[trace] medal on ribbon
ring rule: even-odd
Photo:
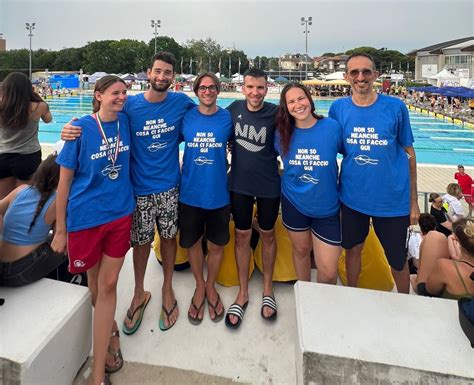
[[[98,128],[106,147],[107,155],[108,160],[110,160],[111,164],[107,166],[109,179],[116,180],[119,176],[119,170],[120,168],[115,165],[119,154],[120,136],[119,120],[117,118],[117,139],[115,144],[115,148],[112,148],[112,146],[107,139],[106,135],[99,117],[98,113],[95,113],[93,116],[97,123]]]

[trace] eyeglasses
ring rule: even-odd
[[[353,69],[348,72],[348,75],[352,78],[357,78],[361,73],[363,76],[364,77],[368,77],[372,76],[375,71],[374,71],[371,69],[366,68],[364,69]]]
[[[213,93],[217,91],[217,87],[218,86],[214,85],[205,86],[202,85],[198,87],[198,91],[203,93],[207,91],[206,90]]]

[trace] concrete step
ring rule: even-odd
[[[295,284],[295,294],[298,334],[296,357],[299,385],[320,384],[394,384],[430,384],[465,385],[474,383],[474,353],[459,324],[457,301],[425,297],[303,282]]]
[[[17,288],[0,288],[0,297],[5,299],[5,303],[0,309],[0,383],[6,385],[70,385],[89,354],[91,347],[91,323],[92,307],[88,288],[47,279],[43,279],[35,283]]]

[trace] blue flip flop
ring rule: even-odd
[[[151,293],[147,291],[145,293],[145,297],[143,301],[132,313],[130,308],[127,312],[126,316],[128,320],[133,321],[134,318],[138,311],[139,315],[134,325],[130,328],[129,329],[126,325],[124,321],[122,330],[124,334],[128,335],[132,335],[133,334],[137,331],[141,324],[147,304],[148,304],[151,298]]]
[[[170,310],[167,310],[165,306],[163,305],[162,304],[162,309],[160,314],[159,325],[160,330],[164,331],[168,330],[172,327],[173,327],[176,322],[172,323],[167,326],[166,327],[164,322],[166,316],[166,319],[169,319],[169,316],[173,313],[177,306],[177,300],[175,300],[173,305]]]

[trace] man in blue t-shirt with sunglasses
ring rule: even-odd
[[[383,247],[399,292],[408,293],[410,284],[406,248],[407,231],[410,224],[416,224],[419,214],[417,190],[416,161],[408,110],[401,100],[376,93],[373,88],[374,81],[378,76],[373,58],[366,53],[352,54],[348,59],[345,77],[352,87],[352,96],[334,101],[328,115],[339,122],[343,128],[344,152],[340,175],[343,246],[346,250],[346,265],[348,286],[357,286],[361,268],[361,252],[369,230],[369,222],[371,218],[376,233]]]

